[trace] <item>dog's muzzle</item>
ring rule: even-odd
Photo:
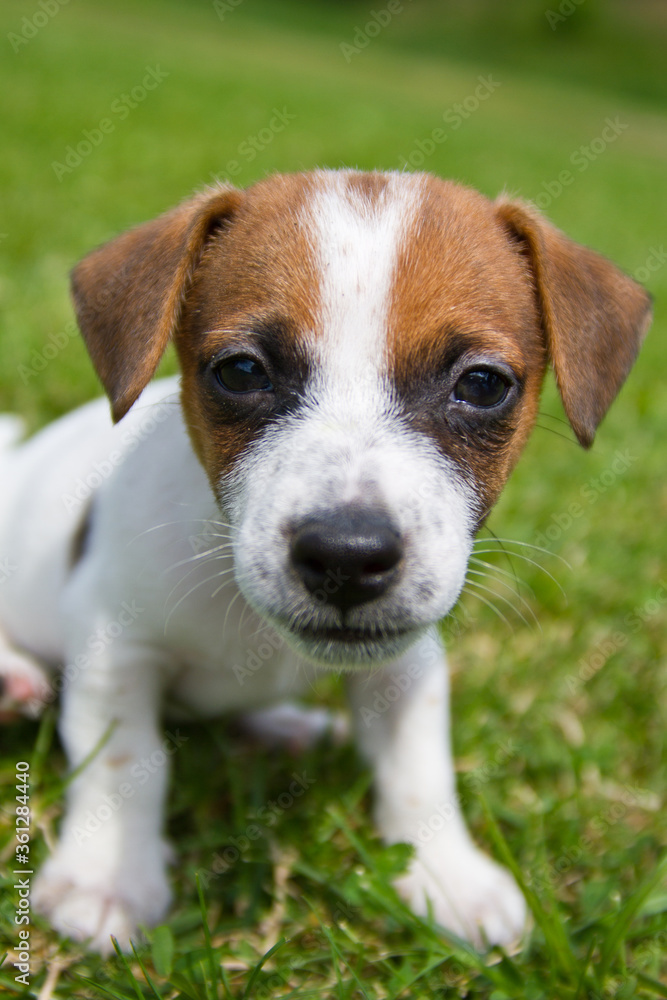
[[[311,610],[307,618],[301,613],[291,623],[290,633],[314,656],[337,660],[346,656],[341,650],[346,649],[354,661],[372,659],[395,650],[395,643],[402,644],[409,631],[390,624],[378,608],[361,608],[387,596],[400,579],[404,560],[404,544],[400,533],[384,510],[372,508],[343,507],[310,517],[296,524],[292,529],[289,552],[292,573]]]

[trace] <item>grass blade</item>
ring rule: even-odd
[[[249,979],[245,989],[242,995],[242,1000],[246,1000],[251,995],[251,991],[258,976],[263,966],[269,958],[285,944],[287,939],[283,937],[266,952],[255,966]]]
[[[219,1000],[219,994],[218,987],[219,983],[218,966],[212,944],[210,932],[208,925],[206,906],[203,890],[198,872],[195,877],[204,933],[205,947],[212,987],[214,1000]]]
[[[138,1000],[145,1000],[143,993],[130,967],[126,957],[118,944],[116,938],[112,936],[111,939],[115,950],[121,962],[132,987]],[[133,951],[136,958],[136,950],[132,942]]]
[[[636,890],[623,906],[606,940],[602,949],[599,968],[601,977],[607,974],[614,957],[630,925],[645,901],[650,895],[653,889],[660,883],[667,873],[667,853],[659,863],[648,879]]]
[[[161,925],[154,930],[151,946],[153,963],[158,974],[167,979],[171,974],[173,966],[174,948],[174,940],[173,935],[169,927],[165,925]]]
[[[489,827],[491,838],[503,861],[512,873],[524,896],[537,923],[540,927],[553,957],[564,972],[575,981],[577,976],[577,962],[572,950],[571,943],[561,923],[555,920],[547,913],[535,892],[528,886],[521,870],[517,864],[501,831],[497,824],[484,795],[480,791],[479,796]]]

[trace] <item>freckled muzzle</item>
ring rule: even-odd
[[[341,667],[368,666],[398,656],[428,628],[450,611],[463,585],[471,541],[473,497],[456,470],[424,436],[415,434],[399,417],[367,401],[368,413],[358,421],[353,439],[328,406],[326,426],[317,407],[276,424],[255,443],[225,482],[227,495],[237,498],[232,520],[239,526],[235,536],[235,579],[246,599],[299,653],[322,664]],[[350,413],[342,401],[337,410]]]

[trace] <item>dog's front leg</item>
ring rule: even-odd
[[[70,658],[65,675],[60,733],[72,770],[82,768],[69,786],[66,811],[58,844],[36,879],[32,902],[63,935],[90,941],[91,947],[104,953],[112,950],[110,935],[114,935],[125,949],[141,924],[152,925],[162,917],[170,901],[166,872],[167,849],[162,837],[162,817],[169,758],[173,749],[158,731],[158,710],[164,662],[160,653],[120,636],[97,652]]]
[[[445,655],[439,637],[432,631],[399,659],[369,675],[358,673],[351,675],[349,682],[359,746],[373,767],[376,798],[376,821],[383,838],[389,843],[402,841],[414,844],[415,854],[407,873],[398,880],[396,887],[415,912],[425,915],[430,904],[437,922],[480,947],[486,944],[510,944],[520,936],[525,922],[525,902],[510,874],[475,847],[466,828],[458,803],[449,732],[449,684]]]

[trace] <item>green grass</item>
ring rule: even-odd
[[[589,454],[573,444],[552,384],[547,387],[538,428],[489,525],[496,534],[547,548],[538,560],[555,579],[528,563],[512,562],[538,624],[528,625],[504,606],[511,628],[469,599],[447,630],[454,673],[455,738],[465,810],[478,841],[502,859],[509,850],[534,912],[534,928],[518,955],[479,957],[405,911],[387,885],[406,860],[406,850],[381,848],[370,825],[368,776],[351,748],[324,746],[301,759],[265,754],[231,737],[222,723],[182,729],[188,740],[175,756],[168,828],[177,853],[174,911],[135,956],[102,960],[58,939],[36,919],[30,997],[46,985],[54,997],[308,998],[607,998],[667,996],[667,893],[664,864],[667,711],[666,605],[656,599],[667,576],[667,493],[663,468],[667,397],[664,391],[666,263],[648,276],[657,318],[642,355]],[[559,3],[405,2],[405,11],[347,64],[340,49],[382,4],[245,1],[220,20],[209,3],[102,1],[66,5],[16,53],[8,38],[39,6],[8,0],[2,6],[2,129],[0,239],[1,408],[21,411],[34,428],[99,391],[90,363],[72,331],[66,272],[86,250],[124,228],[158,213],[238,160],[240,185],[273,171],[327,166],[397,167],[442,124],[442,114],[474,92],[479,74],[501,84],[425,161],[424,167],[494,194],[503,189],[534,199],[570,167],[570,155],[599,136],[608,116],[629,126],[546,210],[559,226],[635,273],[663,248],[667,134],[664,112],[665,13],[659,3],[584,3],[552,32],[543,13]],[[10,861],[14,761],[32,762],[33,854],[43,858],[56,828],[65,764],[48,714],[40,727],[26,722],[2,730],[0,856]],[[214,876],[214,856],[242,834],[253,810],[280,795],[292,771],[305,769],[319,779],[223,874]],[[60,181],[51,164],[109,115],[115,129]],[[124,119],[112,111],[113,102],[140,83],[149,65],[170,74]],[[295,116],[252,161],[240,152],[242,142],[266,128],[276,106]],[[0,953],[16,945],[14,880],[9,876],[0,899]],[[14,967],[8,961],[0,970],[0,989],[17,996]],[[332,678],[317,693],[338,704],[342,690]]]

